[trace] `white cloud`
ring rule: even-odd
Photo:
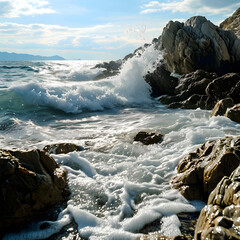
[[[161,11],[166,11],[168,10],[174,12],[187,12],[193,14],[221,14],[228,15],[230,14],[239,7],[240,7],[240,3],[239,0],[210,0],[212,1],[206,0],[177,0],[175,1],[162,2],[158,1],[151,1],[147,4],[143,5],[142,8],[143,10],[139,13],[144,14],[148,14]]]
[[[91,27],[81,28],[75,28],[67,27],[56,25],[34,24],[22,24],[7,22],[9,23],[0,23],[0,39],[1,45],[15,46],[24,46],[29,45],[29,47],[38,45],[45,46],[59,47],[61,44],[61,48],[67,47],[76,48],[85,48],[87,44],[91,48],[100,46],[104,49],[107,49],[108,47],[121,48],[120,46],[125,46],[129,44],[131,45],[138,46],[146,42],[145,38],[136,37],[135,35],[140,33],[136,30],[137,32],[126,31],[126,28],[110,24],[100,25],[96,25]]]
[[[11,18],[18,17],[22,15],[27,15],[46,14],[55,13],[55,11],[48,6],[50,5],[49,1],[43,0],[0,0],[0,17],[6,17]]]

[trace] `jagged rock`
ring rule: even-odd
[[[178,79],[174,77],[173,78],[167,70],[166,71],[163,64],[160,64],[152,73],[148,73],[145,77],[145,81],[150,85],[152,90],[151,93],[152,96],[155,97],[166,94],[170,94],[170,95],[174,94],[175,90],[175,88],[178,84]]]
[[[192,236],[188,235],[178,235],[173,237],[169,237],[158,234],[151,234],[147,235],[144,235],[135,239],[136,240],[154,240],[152,239],[157,240],[192,240]]]
[[[208,97],[206,95],[205,90],[208,85],[212,80],[218,76],[214,73],[209,73],[202,70],[198,70],[194,72],[189,74],[184,75],[180,77],[178,86],[175,89],[175,94],[177,95],[171,96],[166,96],[161,98],[160,101],[164,104],[168,104],[169,109],[170,108],[181,108],[194,109],[198,108],[205,109],[212,109],[214,105],[214,101]]]
[[[225,116],[229,118],[233,121],[240,123],[240,104],[238,104],[236,105],[231,108],[227,110]]]
[[[49,156],[46,152],[38,150],[26,151],[20,151],[0,150],[0,205],[2,206],[0,210],[0,236],[10,231],[15,231],[23,227],[37,216],[42,214],[44,211],[61,202],[67,200],[68,193],[67,186],[67,173],[64,169],[60,168],[53,158]]]
[[[220,26],[222,28],[226,30],[232,30],[239,38],[240,36],[240,8],[238,8],[233,14],[233,15],[228,18],[221,23]]]
[[[225,240],[232,239],[240,239],[240,233],[239,235],[240,227],[240,223],[239,219],[240,213],[240,181],[239,183],[240,175],[240,165],[231,175],[230,177],[225,176],[222,179],[211,193],[209,197],[207,205],[203,208],[198,219],[195,231],[195,239],[203,240],[208,239],[221,239]],[[237,153],[240,155],[240,152]]]
[[[234,92],[234,88],[240,81],[240,76],[236,73],[229,73],[215,79],[207,86],[206,91],[207,96],[211,97],[211,98],[216,100],[220,100],[224,98],[229,95],[233,90]]]
[[[220,116],[218,115],[222,116],[226,113],[227,109],[232,107],[233,105],[234,107],[234,100],[233,102],[232,98],[225,98],[217,102],[210,116],[212,117],[215,116]]]
[[[75,144],[71,143],[60,143],[56,144],[47,145],[42,149],[45,151],[51,154],[66,154],[70,152],[77,151],[83,151],[84,149],[84,148]]]
[[[199,108],[204,109],[211,110],[219,100],[226,98],[231,98],[234,104],[239,103],[240,101],[240,78],[239,74],[235,73],[229,73],[219,77],[214,73],[208,73],[202,70],[196,70],[198,71],[188,74],[184,75],[179,79],[179,83],[175,90],[175,95],[162,97],[160,100],[163,104],[168,104],[168,108],[177,108],[194,109]],[[229,100],[228,103],[225,101],[223,102],[228,105],[226,107],[231,107]],[[221,114],[224,115],[225,111]],[[220,113],[218,111],[218,116]],[[221,104],[221,108],[223,107]]]
[[[159,133],[149,132],[144,132],[142,131],[138,133],[137,134],[134,138],[134,141],[139,141],[141,142],[145,145],[155,144],[159,143],[163,141],[163,135]]]
[[[176,94],[184,95],[186,91],[191,93],[188,95],[188,97],[192,95],[193,94],[205,94],[205,90],[209,83],[214,79],[218,77],[216,73],[211,73],[201,70],[203,69],[199,69],[194,72],[187,74],[181,76],[179,80],[179,84],[176,88],[175,94]]]
[[[177,168],[178,174],[172,179],[172,183],[173,187],[179,189],[184,197],[190,200],[200,200],[207,201],[208,197],[211,192],[216,186],[221,179],[225,176],[229,176],[240,164],[240,137],[226,137],[221,139],[206,142],[199,148],[194,152],[188,154],[184,159],[180,161]]]
[[[175,72],[180,74],[184,74],[192,72],[198,69],[202,69],[210,72],[214,72],[222,74],[233,71],[239,71],[240,57],[239,39],[237,37],[233,32],[224,30],[216,26],[204,17],[197,16],[191,18],[184,23],[170,21],[163,30],[160,43],[159,48],[165,52],[165,56],[164,56],[166,68],[169,72]]]

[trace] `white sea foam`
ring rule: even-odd
[[[85,151],[51,156],[67,170],[71,195],[66,208],[59,216],[58,220],[49,223],[49,228],[39,230],[42,223],[34,223],[27,229],[18,234],[8,234],[4,239],[43,239],[59,231],[73,219],[77,223],[80,236],[94,240],[121,240],[133,239],[140,235],[139,232],[145,225],[154,221],[159,221],[160,227],[160,233],[170,236],[180,233],[180,224],[177,214],[181,212],[188,212],[199,211],[204,205],[200,202],[189,202],[181,196],[177,190],[173,190],[169,183],[172,176],[176,174],[177,163],[188,153],[207,140],[232,135],[240,135],[240,125],[224,117],[209,117],[210,111],[194,110],[170,110],[149,98],[148,87],[142,78],[144,72],[150,70],[146,65],[157,57],[150,47],[141,58],[134,58],[125,64],[119,76],[99,81],[71,81],[71,75],[76,69],[75,62],[72,73],[69,67],[51,64],[47,67],[41,63],[40,77],[36,74],[40,80],[28,81],[24,78],[24,84],[14,83],[10,90],[21,95],[30,105],[29,110],[18,108],[4,108],[0,113],[1,120],[6,124],[0,129],[0,148],[42,148],[47,144],[63,142],[72,142],[85,147]],[[134,135],[140,130],[146,130],[164,133],[163,143],[145,146],[138,142],[133,142]],[[89,111],[79,114],[65,114],[51,109],[59,109],[65,112],[77,113],[86,109]],[[98,110],[104,110],[105,107],[112,109],[99,112],[88,112]],[[61,73],[61,68],[65,69],[65,73]],[[63,76],[69,76],[69,81]],[[92,72],[89,67],[86,71]],[[44,106],[39,108],[35,105]],[[52,71],[55,75],[51,76]]]
[[[95,81],[80,82],[74,83],[71,80],[73,76],[69,73],[71,76],[65,76],[69,81],[56,80],[55,78],[50,81],[36,82],[27,83],[16,86],[15,85],[10,89],[18,94],[29,104],[45,106],[61,110],[67,113],[79,113],[85,110],[95,111],[99,110],[103,110],[106,108],[114,108],[118,106],[125,106],[129,105],[150,103],[151,99],[149,93],[149,85],[144,81],[143,77],[147,71],[151,71],[152,65],[156,60],[157,58],[161,57],[160,53],[151,46],[144,51],[141,57],[136,56],[126,62],[123,66],[120,74],[110,79]],[[59,65],[59,72],[63,67],[62,71],[64,70],[64,66]],[[48,73],[44,72],[45,76]]]

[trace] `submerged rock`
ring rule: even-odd
[[[180,161],[177,168],[178,174],[172,179],[172,183],[173,187],[179,189],[183,196],[190,200],[198,200],[207,201],[209,195],[219,182],[224,176],[228,176],[239,166],[240,162],[240,137],[227,137],[220,139],[206,142],[199,148],[194,152],[188,154],[184,159]]]
[[[196,16],[189,19],[184,23],[170,21],[163,30],[160,43],[159,48],[165,52],[165,56],[164,56],[166,68],[169,72],[175,72],[181,74],[185,74],[201,69],[211,72],[215,72],[221,74],[233,71],[239,71],[240,55],[239,40],[233,32],[224,30],[216,26],[204,17],[200,16]]]
[[[70,152],[77,151],[83,151],[84,149],[84,148],[75,144],[71,143],[60,143],[56,144],[47,145],[42,149],[45,151],[51,154],[66,154]]]
[[[149,132],[144,132],[142,131],[138,133],[137,134],[134,138],[134,141],[138,141],[144,143],[142,144],[146,145],[161,143],[163,140],[163,135],[159,133]]]
[[[67,200],[68,195],[69,193],[67,189],[67,173],[64,169],[60,168],[53,158],[49,156],[46,152],[38,150],[26,151],[20,151],[0,150],[0,205],[2,206],[0,212],[0,232],[2,235],[10,231],[15,231],[23,227],[37,216],[41,215],[44,211],[61,202]]]

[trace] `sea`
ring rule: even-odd
[[[48,218],[33,222],[25,229],[18,233],[7,234],[3,239],[45,239],[55,236],[51,239],[58,239],[58,233],[65,229],[61,239],[120,240],[131,240],[141,236],[142,229],[147,225],[158,222],[159,227],[158,233],[163,235],[170,236],[181,234],[181,223],[179,219],[179,213],[199,212],[205,204],[199,201],[189,201],[182,197],[178,190],[171,188],[170,179],[176,174],[176,166],[183,157],[206,141],[230,135],[240,135],[240,125],[223,116],[219,116],[210,118],[211,111],[198,109],[194,110],[170,109],[160,103],[157,98],[150,97],[150,87],[144,80],[143,75],[154,70],[155,64],[163,55],[152,46],[145,48],[141,55],[137,55],[125,62],[118,75],[100,80],[93,79],[104,70],[93,67],[101,61],[80,60],[76,61],[42,61],[0,62],[0,148],[9,149],[41,149],[48,144],[63,143],[73,143],[84,147],[84,151],[58,155],[52,154],[53,158],[64,168],[68,171],[68,180],[71,193],[69,201],[60,208],[57,218],[49,220]],[[147,146],[133,140],[135,135],[140,131],[150,131],[164,134],[163,142]]]

